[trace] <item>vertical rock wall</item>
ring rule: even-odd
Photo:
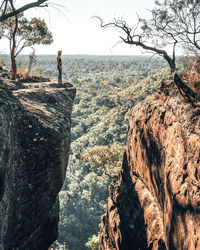
[[[132,117],[128,134],[127,149],[119,178],[111,183],[106,215],[103,218],[100,236],[100,249],[109,250],[119,249],[122,250],[152,249],[187,250],[200,249],[200,111],[199,107],[194,108],[181,97],[178,92],[174,90],[169,96],[155,93],[147,98],[133,109]]]
[[[25,249],[38,250],[46,250],[56,240],[58,232],[59,210],[58,194],[63,184],[69,155],[70,139],[71,114],[73,101],[75,94],[75,90],[71,85],[67,84],[60,85],[51,83],[22,83],[1,81],[0,96],[0,198],[0,250],[21,250]]]

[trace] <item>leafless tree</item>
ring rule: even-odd
[[[38,7],[45,7],[49,6],[47,4],[48,0],[39,0],[25,5],[17,9],[14,8],[13,0],[1,0],[0,5],[0,22],[1,22],[11,17],[18,15],[18,14],[23,12],[31,8]],[[7,12],[9,5],[13,7],[11,11]]]
[[[145,50],[156,54],[164,58],[168,63],[175,83],[181,94],[187,97],[191,103],[195,103],[196,101],[200,101],[200,97],[183,81],[176,68],[176,53],[177,47],[187,49],[188,51],[192,48],[195,50],[199,48],[200,44],[200,36],[199,38],[200,30],[200,0],[162,0],[160,1],[156,1],[156,7],[151,12],[153,17],[149,20],[138,18],[138,23],[131,28],[126,21],[122,20],[113,19],[113,21],[105,24],[100,17],[94,17],[100,20],[100,26],[106,28],[111,27],[117,29],[120,33],[120,37],[123,42],[132,45],[139,46]],[[171,53],[167,52],[170,46],[171,48]]]

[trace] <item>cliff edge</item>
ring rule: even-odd
[[[70,139],[71,115],[73,100],[75,96],[75,88],[71,85],[67,83],[60,85],[48,82],[36,83],[23,83],[0,79],[0,187],[0,250],[21,250],[25,249],[38,250],[47,250],[50,245],[56,240],[58,232],[59,212],[58,194],[63,184],[69,155]]]
[[[181,249],[188,250],[200,249],[200,109],[192,107],[177,91],[172,89],[169,96],[163,93],[155,93],[134,107],[129,129],[127,143],[127,150],[124,156],[123,164],[119,178],[111,182],[106,215],[103,217],[100,235],[100,249],[108,250],[121,249],[119,250],[156,249]]]

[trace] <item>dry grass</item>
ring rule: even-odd
[[[31,73],[29,72],[27,68],[23,69],[21,69],[17,72],[17,76],[22,79],[26,80],[37,79],[35,78],[40,79],[41,79],[43,78],[41,74]],[[46,77],[47,81],[50,81],[50,77],[48,77],[50,76]]]
[[[200,94],[200,57],[184,57],[183,61],[182,62],[181,76],[184,81],[185,82],[189,85],[188,86],[199,94]]]

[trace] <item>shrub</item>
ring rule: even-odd
[[[88,242],[85,244],[87,248],[91,249],[92,250],[98,250],[99,244],[99,237],[95,235],[94,235],[90,238],[89,238]]]

